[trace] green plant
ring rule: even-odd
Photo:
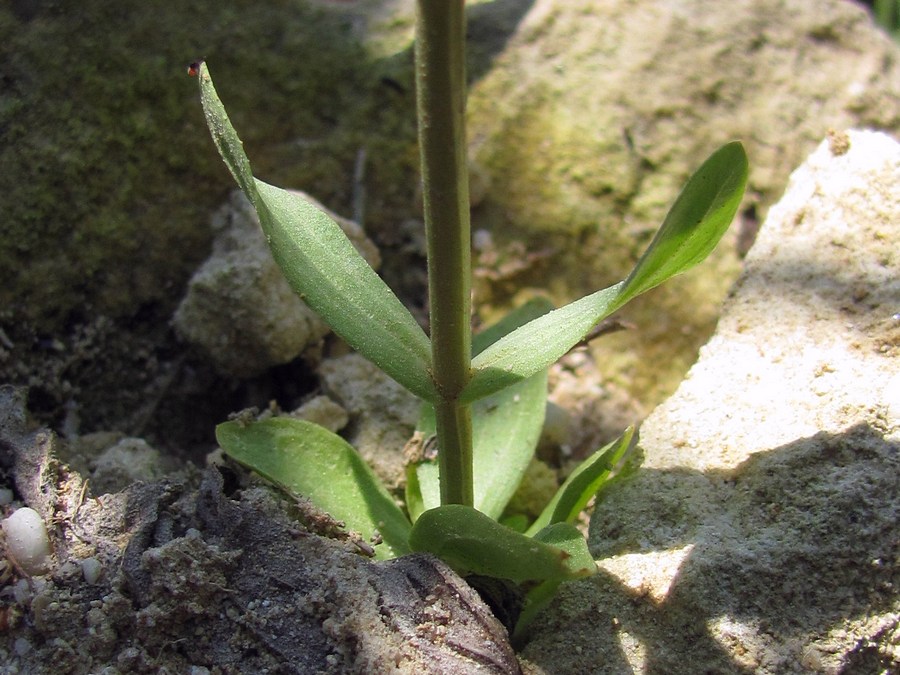
[[[603,487],[632,444],[633,428],[580,465],[535,522],[522,533],[498,522],[529,464],[543,423],[549,366],[584,338],[596,324],[636,296],[701,262],[717,244],[737,210],[747,180],[747,158],[740,143],[729,143],[712,154],[686,184],[645,253],[625,280],[556,310],[540,299],[527,304],[472,339],[470,324],[470,253],[464,121],[465,91],[463,2],[419,0],[415,60],[428,260],[431,329],[430,340],[400,301],[354,249],[335,222],[306,200],[254,178],[240,142],[217,95],[206,64],[197,64],[203,107],[212,136],[232,175],[256,208],[274,257],[293,288],[346,342],[425,402],[419,431],[437,437],[437,465],[427,459],[408,466],[405,514],[352,447],[338,436],[311,423],[280,417],[251,422],[231,421],[217,427],[217,438],[227,454],[289,491],[302,494],[366,538],[377,538],[375,557],[388,558],[414,551],[433,552],[461,572],[507,579],[530,587],[518,632],[563,581],[591,575],[597,569],[583,537],[572,523],[589,500]]]

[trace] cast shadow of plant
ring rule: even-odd
[[[497,56],[502,53],[506,45],[515,33],[520,23],[531,9],[535,0],[493,0],[492,2],[473,5],[467,9],[468,73],[470,82],[480,79],[488,72]]]
[[[591,663],[591,673],[632,672],[627,653],[641,653],[646,673],[694,673],[699,672],[750,673],[788,668],[819,670],[830,655],[810,643],[833,640],[836,653],[852,653],[840,672],[885,672],[877,646],[864,641],[848,645],[838,632],[845,622],[890,611],[897,601],[900,530],[896,517],[900,504],[900,444],[888,441],[874,428],[861,423],[839,434],[821,433],[751,457],[732,471],[641,470],[631,482],[618,486],[596,510],[591,522],[591,550],[597,560],[625,554],[660,552],[688,548],[668,589],[656,602],[649,588],[638,591],[606,571],[593,579],[566,585],[555,606],[533,625],[532,642],[524,648],[524,656],[550,673],[574,672],[566,661],[578,653],[578,664]],[[777,661],[789,649],[791,664]],[[568,636],[563,645],[553,644],[562,635]]]

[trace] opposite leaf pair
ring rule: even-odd
[[[625,280],[555,310],[540,301],[527,305],[475,338],[470,372],[454,403],[473,406],[474,507],[440,502],[444,477],[428,462],[409,467],[406,496],[407,516],[351,446],[334,434],[311,423],[279,417],[251,423],[229,422],[219,426],[216,436],[226,453],[291,492],[301,494],[366,538],[378,536],[375,557],[386,559],[414,551],[428,551],[441,557],[457,570],[533,584],[517,632],[562,581],[592,574],[597,570],[584,539],[572,523],[630,447],[634,430],[596,453],[575,470],[534,523],[522,534],[497,522],[525,473],[543,424],[549,366],[583,339],[597,323],[638,295],[697,264],[709,254],[728,227],[741,200],[747,177],[747,158],[740,143],[728,143],[713,154],[689,180],[647,250]],[[345,341],[424,402],[421,431],[433,431],[435,408],[446,401],[433,377],[432,344],[407,309],[353,247],[335,222],[303,198],[255,179],[239,139],[217,95],[205,64],[197,66],[206,121],[226,165],[255,207],[274,256],[291,286]]]
[[[213,139],[233,176],[255,207],[274,257],[292,287],[348,344],[417,396],[430,403],[438,399],[431,375],[431,352],[428,337],[393,292],[369,266],[330,217],[299,196],[255,179],[240,141],[215,90],[206,64],[198,65],[202,104]],[[551,365],[585,337],[592,327],[637,296],[699,263],[712,251],[728,227],[741,200],[747,177],[747,158],[740,142],[731,142],[718,149],[689,180],[644,254],[625,280],[532,320],[496,341],[473,359],[471,376],[460,397],[463,402],[474,402],[535,374]]]

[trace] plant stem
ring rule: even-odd
[[[472,446],[471,406],[459,403],[459,395],[470,378],[471,352],[470,297],[471,275],[470,231],[465,129],[465,17],[463,0],[417,0],[416,70],[418,129],[424,192],[424,214],[426,227],[433,376],[438,394],[435,409],[442,503],[473,505]]]

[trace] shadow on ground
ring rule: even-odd
[[[878,643],[887,644],[894,627],[882,617],[898,607],[900,532],[896,517],[900,492],[900,446],[867,425],[857,425],[840,434],[818,434],[754,456],[732,471],[641,470],[632,481],[620,487],[599,506],[592,519],[591,540],[596,558],[689,549],[663,597],[653,594],[652,571],[636,569],[628,583],[609,573],[564,588],[555,607],[535,624],[533,640],[523,654],[547,673],[628,673],[638,661],[648,673],[700,673],[810,672],[834,667],[835,652],[844,657],[834,673],[881,673],[893,665]],[[871,619],[870,635],[847,634],[847,622]]]

